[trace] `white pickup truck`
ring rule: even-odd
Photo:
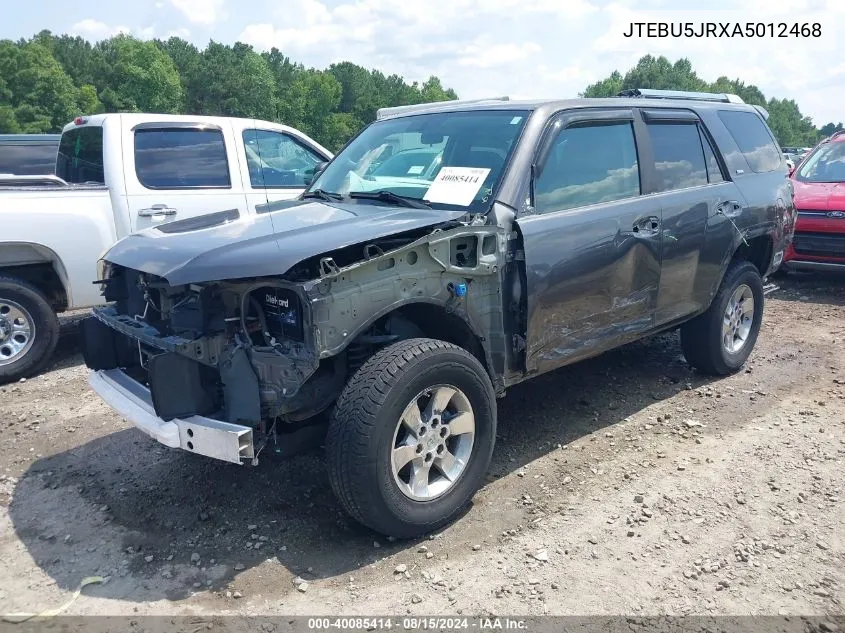
[[[55,176],[35,181],[0,175],[0,383],[36,373],[51,356],[58,338],[57,312],[94,306],[103,302],[98,287],[92,283],[97,277],[97,261],[106,250],[127,234],[163,223],[219,212],[240,216],[255,214],[262,205],[298,196],[313,176],[333,156],[328,150],[296,129],[270,122],[239,118],[131,113],[80,117],[64,128],[58,151]]]

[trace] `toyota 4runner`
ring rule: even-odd
[[[331,486],[349,515],[377,531],[402,538],[423,534],[448,523],[482,485],[496,438],[496,401],[511,385],[657,332],[679,328],[686,361],[703,372],[722,376],[737,371],[749,357],[760,329],[764,300],[762,279],[780,264],[795,223],[791,180],[762,110],[729,95],[634,90],[613,99],[551,101],[462,101],[384,109],[320,172],[299,200],[275,202],[244,218],[235,210],[175,221],[128,236],[112,247],[101,261],[99,279],[106,304],[83,323],[84,354],[92,388],[127,419],[165,445],[238,464],[255,463],[262,452],[286,455],[315,441],[324,441]]]

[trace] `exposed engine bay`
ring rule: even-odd
[[[94,309],[94,317],[83,322],[85,362],[93,370],[119,369],[150,390],[156,415],[164,421],[198,415],[253,428],[258,446],[270,444],[276,452],[286,452],[284,436],[325,423],[325,413],[334,403],[348,379],[376,350],[397,340],[431,335],[432,331],[476,349],[477,356],[500,377],[504,373],[510,342],[505,342],[501,289],[507,270],[507,242],[504,230],[494,225],[453,223],[445,227],[401,234],[369,244],[357,245],[305,260],[282,276],[207,282],[172,286],[163,278],[107,262],[100,280],[107,305]]]

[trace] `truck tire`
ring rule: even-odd
[[[55,312],[42,292],[27,282],[14,278],[0,276],[0,384],[32,375],[39,371],[49,359],[55,348],[59,337],[59,323]]]
[[[737,259],[729,265],[719,289],[707,311],[681,326],[681,344],[686,361],[703,373],[720,376],[732,374],[739,370],[747,360],[756,342],[761,325],[764,302],[762,279],[758,270],[751,262]]]
[[[492,384],[482,364],[463,348],[437,340],[416,338],[398,342],[381,350],[369,359],[350,379],[338,400],[329,428],[326,443],[327,466],[331,485],[342,506],[357,521],[384,535],[400,538],[413,538],[435,530],[449,522],[480,488],[490,463],[496,435],[496,399]]]

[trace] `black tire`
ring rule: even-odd
[[[753,349],[761,326],[764,303],[764,297],[762,281],[759,271],[752,263],[742,260],[736,260],[729,265],[719,289],[707,311],[681,326],[681,341],[683,352],[687,362],[703,373],[718,376],[728,375],[736,372],[743,366]],[[750,331],[743,346],[736,353],[731,353],[722,342],[722,329],[724,317],[729,301],[736,289],[745,284],[750,288],[754,302],[754,310]]]
[[[496,430],[496,397],[490,380],[482,364],[470,353],[454,345],[437,340],[416,338],[398,342],[381,350],[368,360],[350,379],[338,400],[329,428],[326,444],[327,463],[330,483],[343,508],[357,521],[384,535],[400,538],[413,538],[430,532],[450,522],[481,486],[488,468],[494,447]],[[440,496],[428,501],[414,500],[401,491],[393,473],[391,455],[397,426],[405,408],[421,392],[442,385],[450,385],[462,391],[471,406],[475,421],[474,443],[463,471],[453,484]]]
[[[43,368],[55,349],[59,336],[59,323],[55,312],[42,292],[30,284],[17,278],[0,276],[0,311],[4,300],[13,302],[23,308],[31,318],[34,326],[34,338],[31,347],[19,357],[6,364],[0,364],[0,384],[33,375]],[[4,349],[0,347],[0,355]]]

